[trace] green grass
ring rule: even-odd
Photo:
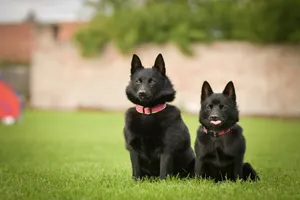
[[[152,182],[136,182],[131,179],[131,168],[128,153],[125,149],[122,129],[124,121],[123,114],[90,112],[82,112],[78,113],[66,112],[62,113],[56,112],[29,111],[25,115],[22,122],[13,126],[0,126],[0,200],[14,200],[25,199],[32,200],[41,199],[45,200],[54,199],[129,199],[201,199],[205,200],[216,199],[300,199],[300,147],[299,143],[300,135],[300,121],[243,118],[240,123],[244,129],[247,145],[245,160],[251,162],[259,174],[262,180],[257,183],[228,183],[218,184],[208,181],[186,180],[172,180]],[[198,125],[197,116],[183,116],[191,132],[192,144],[194,144],[196,130]]]

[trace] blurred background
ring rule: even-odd
[[[108,199],[177,199],[242,199],[300,199],[299,186],[300,144],[300,0],[27,0],[0,0],[0,199]],[[239,124],[243,127],[247,144],[245,162],[250,162],[261,178],[261,183],[214,185],[205,181],[188,180],[152,183],[136,183],[131,180],[131,167],[129,155],[125,148],[123,132],[125,110],[133,104],[126,99],[125,89],[129,81],[132,54],[137,54],[145,67],[152,67],[159,52],[163,55],[166,65],[166,72],[177,90],[175,103],[182,111],[182,117],[191,133],[191,147],[194,143],[199,124],[197,118],[200,107],[200,95],[203,81],[207,79],[215,92],[221,92],[230,80],[234,81],[241,118]],[[278,117],[283,119],[267,119],[270,117]]]
[[[132,104],[125,97],[125,88],[129,80],[130,64],[133,53],[139,55],[144,66],[151,67],[157,54],[162,53],[166,63],[167,73],[173,82],[177,91],[177,97],[174,103],[187,113],[198,113],[200,106],[200,94],[204,79],[210,82],[215,92],[221,92],[228,81],[232,80],[235,84],[240,112],[244,116],[267,116],[300,117],[300,0],[69,0],[65,1],[51,0],[0,0],[0,109],[3,116],[9,112],[9,98],[5,98],[9,92],[4,89],[10,87],[11,91],[17,91],[24,106],[28,108],[56,110],[68,110],[91,109],[114,111],[123,111]]]

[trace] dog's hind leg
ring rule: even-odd
[[[244,163],[243,166],[243,180],[246,181],[249,179],[251,181],[259,181],[260,179],[257,173],[253,168],[250,163]]]

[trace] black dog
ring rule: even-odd
[[[158,177],[163,180],[169,175],[177,175],[182,178],[193,174],[195,158],[190,142],[190,135],[188,129],[182,119],[180,110],[174,106],[167,104],[175,99],[175,92],[171,82],[166,75],[165,63],[161,54],[159,54],[156,59],[153,68],[144,68],[138,56],[133,54],[131,66],[131,77],[130,82],[126,89],[127,98],[137,106],[128,109],[125,115],[125,122],[124,133],[126,144],[126,149],[130,152],[130,156],[134,179],[140,179],[146,177]]]
[[[226,86],[222,93],[214,93],[208,82],[205,81],[202,86],[201,103],[201,107],[199,121],[201,124],[197,132],[197,136],[195,144],[196,159],[195,168],[195,173],[197,177],[200,177],[214,179],[216,182],[225,180],[225,179],[233,181],[240,179],[246,180],[249,178],[254,181],[259,179],[258,175],[249,163],[244,163],[243,161],[246,148],[246,144],[242,129],[237,123],[239,120],[239,113],[237,107],[235,89],[233,83],[230,81]]]

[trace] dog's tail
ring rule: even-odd
[[[243,166],[243,180],[246,181],[248,180],[253,181],[259,181],[260,179],[257,173],[253,168],[250,163],[244,163]]]

